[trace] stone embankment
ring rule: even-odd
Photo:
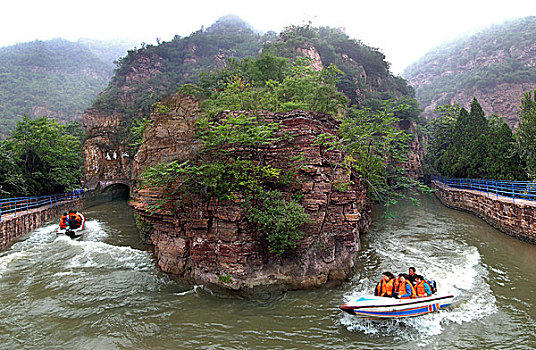
[[[448,207],[460,210],[469,211],[485,221],[489,224],[502,232],[521,240],[536,244],[536,202],[526,200],[509,198],[491,193],[474,190],[460,189],[448,186],[433,180],[433,186],[436,190],[435,194],[442,203]]]
[[[16,216],[14,214],[2,215],[0,223],[0,249],[4,248],[13,242],[18,238],[26,234],[48,222],[59,218],[62,212],[70,210],[82,210],[84,203],[84,199],[75,199],[37,208],[19,212]]]

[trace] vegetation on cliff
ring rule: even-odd
[[[316,50],[323,66],[328,67],[335,64],[343,73],[336,87],[347,96],[351,104],[363,107],[379,108],[386,100],[398,100],[402,98],[408,98],[407,103],[414,97],[414,90],[405,80],[390,73],[389,68],[389,63],[385,60],[385,56],[378,49],[367,46],[360,41],[351,38],[339,29],[327,27],[314,27],[308,24],[300,26],[289,26],[281,33],[279,41],[264,47],[264,51],[272,52],[279,56],[295,58],[310,50]],[[418,113],[411,116],[416,118]]]
[[[261,48],[263,42],[273,40],[276,34],[270,32],[264,35],[260,35],[244,22],[233,16],[227,16],[220,19],[207,29],[202,28],[189,36],[183,38],[179,36],[168,42],[162,42],[157,45],[144,45],[139,49],[130,50],[127,55],[118,61],[114,76],[110,84],[94,102],[94,106],[103,112],[109,114],[116,112],[125,114],[127,125],[133,120],[149,114],[154,104],[170,94],[174,93],[179,85],[198,82],[201,71],[210,71],[219,66],[224,66],[227,60],[234,58],[240,59],[251,56],[255,56]],[[128,104],[121,97],[121,91],[128,86]],[[134,70],[147,75],[130,78]]]
[[[105,87],[113,72],[113,64],[109,57],[115,54],[114,60],[126,52],[126,48],[101,42],[87,41],[75,43],[60,39],[56,39],[48,41],[37,41],[0,48],[0,138],[5,137],[8,133],[24,115],[31,117],[51,116],[62,121],[80,120],[83,112],[91,103],[100,91]]]
[[[196,93],[203,101],[204,118],[198,120],[198,135],[203,145],[203,151],[195,162],[180,163],[176,161],[149,168],[144,172],[145,184],[155,188],[164,188],[170,199],[179,194],[186,199],[190,191],[225,200],[241,200],[247,208],[248,219],[266,233],[271,251],[280,254],[293,248],[301,237],[300,226],[307,221],[307,216],[299,202],[282,194],[279,190],[290,185],[294,176],[284,169],[292,169],[300,166],[299,160],[282,168],[276,168],[263,158],[260,149],[269,149],[270,145],[289,137],[278,123],[257,119],[255,111],[262,110],[281,112],[302,108],[310,111],[336,114],[342,121],[339,138],[332,134],[322,134],[316,141],[318,146],[328,151],[336,150],[345,156],[339,159],[331,159],[329,163],[348,172],[357,171],[365,180],[372,198],[384,202],[393,203],[401,196],[400,191],[415,185],[399,164],[406,161],[409,135],[396,127],[400,119],[396,114],[403,110],[402,105],[395,108],[383,107],[376,111],[369,108],[351,108],[345,111],[348,100],[336,87],[342,73],[334,64],[321,70],[312,69],[311,60],[298,57],[294,60],[275,56],[269,52],[256,57],[233,62],[227,67],[216,70],[202,77],[200,87],[190,84],[180,87],[178,91]],[[334,189],[343,191],[350,183],[333,183]],[[235,115],[221,114],[226,110],[249,111]],[[281,69],[273,70],[274,65]]]
[[[220,19],[207,29],[201,29],[184,38],[177,36],[172,40],[130,51],[121,59],[110,84],[94,103],[94,107],[105,114],[120,113],[124,115],[124,128],[130,128],[150,113],[153,105],[176,91],[177,87],[186,84],[197,84],[204,88],[208,86],[221,91],[226,80],[221,78],[221,74],[234,75],[244,70],[253,78],[244,82],[251,85],[252,81],[262,84],[269,80],[281,82],[281,73],[298,57],[308,56],[307,49],[318,53],[321,67],[337,67],[342,73],[336,83],[336,90],[344,94],[351,104],[379,109],[385,101],[393,99],[412,106],[402,117],[416,120],[420,111],[414,96],[414,91],[404,79],[392,75],[389,71],[389,65],[381,52],[349,37],[338,29],[324,27],[316,28],[309,25],[288,27],[278,36],[273,32],[260,35],[244,22],[232,15]],[[243,59],[256,57],[262,49],[266,59],[262,61]],[[258,76],[262,65],[262,69],[266,76]],[[223,67],[224,72],[213,72]],[[219,79],[220,85],[212,84]],[[286,108],[290,109],[292,104],[287,104]],[[254,61],[258,66],[251,66]]]
[[[79,187],[82,173],[83,158],[81,152],[81,144],[83,132],[80,122],[75,122],[64,125],[60,124],[54,120],[44,117],[33,119],[25,117],[17,123],[15,129],[8,138],[0,141],[0,188],[0,198],[23,196],[32,196],[66,192],[64,191]]]
[[[438,108],[439,117],[428,124],[430,135],[427,154],[425,161],[425,171],[429,174],[437,174],[455,178],[485,178],[501,180],[525,180],[527,176],[525,169],[525,163],[520,156],[515,138],[509,126],[501,119],[496,116],[486,118],[478,101],[474,98],[469,112],[463,108],[448,105]]]
[[[246,59],[240,62],[234,62],[227,68],[212,72],[211,76],[201,81],[206,98],[203,103],[203,107],[208,115],[214,115],[224,110],[267,110],[275,112],[283,112],[298,109],[334,114],[347,105],[348,99],[335,88],[342,72],[333,64],[317,72],[310,67],[311,60],[301,57],[292,62],[286,59],[269,54],[263,54],[253,59]],[[281,68],[274,72],[272,68],[275,64]]]
[[[294,199],[285,199],[277,189],[291,181],[292,175],[267,163],[265,153],[259,151],[289,136],[280,133],[280,125],[276,123],[267,123],[252,116],[241,114],[237,116],[230,116],[212,121],[206,118],[198,122],[198,135],[203,144],[203,150],[197,159],[181,163],[174,161],[148,168],[143,174],[145,185],[162,189],[166,198],[155,206],[153,210],[170,204],[168,200],[179,197],[185,202],[192,193],[200,194],[209,198],[214,197],[220,200],[242,201],[247,210],[248,219],[259,226],[260,230],[266,233],[271,251],[279,255],[296,246],[298,239],[303,237],[299,227],[309,220],[303,209]]]
[[[534,64],[536,60],[535,42],[536,32],[536,17],[527,17],[491,27],[477,34],[442,45],[426,54],[422,59],[410,66],[404,71],[403,75],[415,87],[417,99],[423,107],[430,106],[436,106],[455,103],[452,98],[461,94],[467,96],[474,96],[475,90],[485,93],[504,83],[518,84],[529,83],[533,84],[536,80],[536,69]]]

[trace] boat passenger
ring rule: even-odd
[[[406,274],[400,274],[399,276],[399,280],[400,282],[398,288],[398,292],[396,295],[398,298],[403,299],[415,298],[416,296],[415,290],[412,285],[409,281],[409,276]]]
[[[76,213],[76,212],[72,210],[70,211],[69,212],[69,216],[68,223],[69,221],[69,226],[71,229],[75,229],[81,226],[82,222],[82,220],[81,216]]]
[[[416,282],[415,286],[415,290],[417,297],[426,297],[432,295],[432,289],[428,282],[420,275],[415,275],[415,282]]]
[[[382,279],[378,283],[375,289],[375,294],[376,296],[387,297],[393,297],[394,295],[395,283],[395,279],[394,275],[390,272],[384,272],[382,276]]]
[[[415,281],[416,271],[415,267],[409,267],[409,282],[413,285],[415,285]]]
[[[399,277],[395,278],[394,285],[394,296],[397,296],[395,295],[399,292],[400,282],[401,284],[400,278],[400,274]]]
[[[66,212],[63,212],[60,218],[59,225],[60,228],[63,229],[67,228],[68,222],[68,216]]]

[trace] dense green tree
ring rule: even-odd
[[[435,118],[426,125],[426,131],[428,138],[427,152],[424,161],[423,167],[426,175],[448,174],[447,165],[449,160],[447,151],[448,147],[452,142],[452,138],[456,121],[461,109],[459,105],[452,106],[450,105],[445,105],[443,106],[438,106],[435,110],[437,114],[437,118]]]
[[[463,178],[467,177],[472,178],[481,177],[486,173],[485,166],[485,159],[487,151],[487,140],[489,136],[489,127],[483,111],[477,100],[473,99],[469,113],[463,107],[456,123],[453,136],[453,142],[449,146],[447,150],[449,157],[452,161],[451,168],[451,176]]]
[[[55,120],[44,117],[33,119],[25,117],[17,123],[16,128],[8,138],[0,142],[3,157],[0,161],[0,186],[4,196],[39,195],[62,192],[79,186],[82,173],[82,164],[83,160],[80,149],[80,138],[74,135],[79,133],[77,124],[68,126],[57,123]],[[73,134],[69,133],[68,128]]]
[[[203,109],[210,115],[214,115],[223,110],[267,110],[279,112],[300,109],[336,114],[347,105],[348,100],[336,87],[339,75],[343,73],[333,65],[319,71],[313,70],[310,66],[310,59],[298,58],[277,76],[277,80],[269,79],[262,82],[254,79],[267,77],[269,73],[259,69],[249,69],[253,67],[259,67],[258,61],[264,62],[268,59],[272,61],[278,61],[273,55],[262,55],[255,59],[247,59],[245,63],[237,63],[228,69],[221,70],[203,81],[204,90],[210,93],[210,97],[204,100]],[[280,63],[287,63],[284,58]]]
[[[490,128],[490,135],[488,139],[488,147],[485,162],[485,166],[488,177],[499,180],[526,180],[525,163],[520,157],[515,145],[515,139],[512,131],[503,119],[494,115],[489,118]]]
[[[425,170],[429,174],[438,174],[456,178],[487,178],[509,180],[524,180],[526,176],[523,170],[523,163],[515,149],[515,140],[511,130],[503,120],[495,116],[486,118],[479,102],[475,98],[471,105],[470,112],[457,106],[444,106],[438,109],[440,117],[427,125],[429,136],[429,144]]]
[[[524,94],[521,103],[519,114],[520,119],[519,126],[516,136],[518,141],[520,153],[521,157],[526,161],[526,169],[531,179],[536,179],[536,89],[534,93],[530,91]]]
[[[350,108],[345,115],[339,129],[339,134],[344,145],[343,149],[349,156],[345,161],[358,172],[367,186],[370,197],[375,200],[388,206],[394,204],[401,199],[410,199],[417,203],[417,198],[413,194],[427,189],[419,184],[417,180],[408,175],[407,170],[403,165],[407,163],[408,159],[409,145],[411,141],[412,135],[398,128],[400,120],[399,114],[408,106],[387,104],[378,110]],[[389,211],[385,215],[392,215]]]
[[[7,142],[0,141],[0,154],[2,154],[2,158],[0,158],[0,198],[5,198],[18,196],[26,194],[27,192],[25,180],[15,158],[15,154]]]

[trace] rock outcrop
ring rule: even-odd
[[[284,113],[265,113],[256,117],[280,122],[284,131],[292,135],[292,141],[280,142],[260,151],[268,162],[284,169],[292,157],[303,154],[305,161],[298,171],[294,183],[301,195],[300,203],[312,220],[303,227],[304,235],[296,249],[280,256],[270,253],[266,237],[246,219],[245,211],[242,200],[232,201],[193,195],[178,205],[173,205],[175,198],[167,198],[167,204],[152,212],[149,208],[164,196],[158,189],[140,188],[134,189],[131,204],[147,228],[148,240],[154,246],[158,265],[163,271],[181,276],[190,282],[245,295],[268,291],[307,288],[339,284],[351,277],[360,244],[360,234],[366,231],[370,223],[371,204],[366,196],[366,191],[359,178],[341,168],[337,168],[331,160],[343,156],[335,150],[328,154],[314,143],[316,136],[325,133],[335,134],[337,121],[328,115],[298,111]],[[172,110],[165,115],[152,115],[153,124],[145,133],[143,146],[136,155],[135,176],[147,167],[164,161],[176,160],[183,161],[195,156],[199,149],[195,141],[193,125],[199,110],[198,104],[190,97],[173,96],[165,102]],[[344,191],[335,190],[334,182],[351,180],[355,182]],[[292,191],[282,189],[283,194],[289,196]]]

